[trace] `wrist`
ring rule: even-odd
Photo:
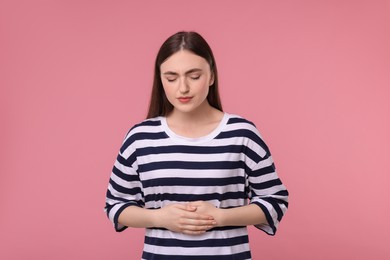
[[[217,208],[216,213],[214,217],[217,223],[217,226],[221,227],[226,226],[226,209]]]
[[[161,223],[161,207],[160,209],[150,210],[150,215],[151,227],[160,228],[162,228],[163,227]]]

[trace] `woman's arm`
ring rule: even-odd
[[[203,214],[210,215],[214,217],[217,226],[242,226],[255,225],[268,224],[264,213],[258,205],[251,204],[244,206],[226,209],[221,209],[216,207],[210,203],[201,201],[197,201],[189,204],[196,207],[196,212]]]
[[[147,209],[135,206],[130,206],[124,209],[119,216],[118,221],[121,225],[139,228],[150,228],[154,227],[161,228],[165,228],[172,231],[186,234],[195,235],[201,234],[216,226],[217,223],[214,218],[210,215],[197,212],[197,208],[188,204],[172,204],[160,209]]]

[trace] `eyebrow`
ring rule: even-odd
[[[185,72],[186,75],[196,72],[199,72],[203,70],[199,68],[193,68],[195,69],[191,69]],[[163,75],[178,75],[178,73],[171,71],[166,71],[168,72],[164,72]]]

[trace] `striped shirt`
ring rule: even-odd
[[[229,208],[243,206],[251,203],[260,207],[265,214],[268,224],[255,226],[270,235],[274,235],[280,222],[288,207],[288,192],[277,175],[270,152],[254,124],[239,116],[226,113],[216,129],[206,136],[199,138],[188,138],[179,136],[169,129],[165,116],[146,120],[130,129],[125,138],[114,165],[107,190],[105,212],[114,225],[116,232],[128,228],[118,223],[119,214],[128,206],[135,206],[151,209],[158,209],[172,203],[182,203],[196,201],[206,201],[219,208]],[[187,235],[160,228],[146,228],[142,259],[174,260],[193,259],[251,259],[247,227],[223,227],[212,229],[201,235]]]

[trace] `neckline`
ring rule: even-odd
[[[217,127],[208,134],[207,135],[195,138],[187,137],[177,134],[169,127],[165,116],[160,118],[161,122],[161,125],[166,134],[174,141],[182,143],[188,143],[192,144],[199,143],[203,143],[209,141],[213,139],[218,135],[228,122],[229,116],[228,114],[224,112],[224,114],[222,118]]]

